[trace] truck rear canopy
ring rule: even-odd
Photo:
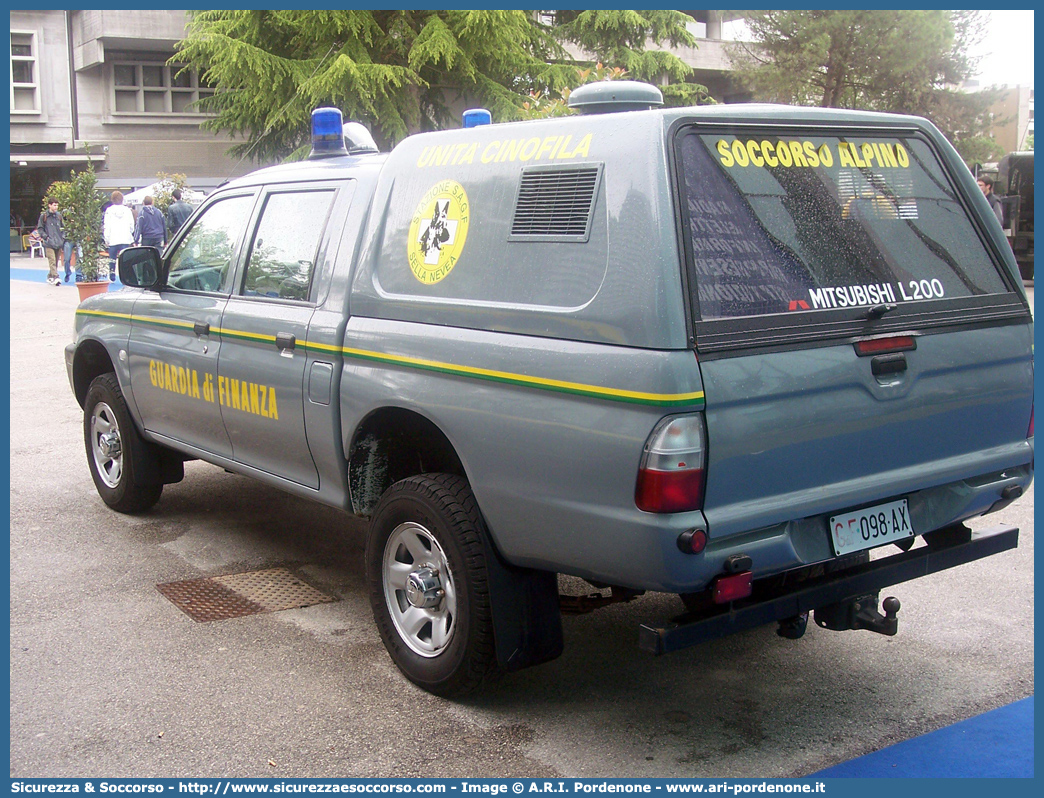
[[[867,318],[870,307],[879,315],[891,314],[881,327],[927,323],[936,325],[996,316],[1001,305],[1005,313],[1028,314],[984,240],[982,224],[945,171],[931,143],[918,133],[837,132],[685,128],[676,139],[686,248],[695,289],[692,297],[700,351],[709,351],[721,346],[786,343],[801,339],[850,335],[864,331],[836,321]],[[786,315],[822,311],[815,321],[788,319]]]

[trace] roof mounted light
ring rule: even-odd
[[[349,154],[376,153],[380,150],[368,130],[362,123],[350,121],[344,123],[342,128],[345,147]]]
[[[480,108],[465,110],[462,115],[462,124],[464,128],[471,128],[491,124],[491,112],[485,109]]]
[[[347,155],[342,128],[342,113],[338,108],[328,107],[313,109],[312,116],[312,149],[308,159],[317,159],[338,156]]]

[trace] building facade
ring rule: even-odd
[[[45,191],[52,182],[67,179],[71,170],[80,170],[93,163],[100,188],[132,190],[152,184],[159,172],[186,174],[191,188],[207,191],[229,178],[251,171],[257,164],[230,158],[225,154],[232,142],[226,137],[201,130],[200,123],[207,118],[193,104],[214,91],[195,73],[170,63],[176,42],[184,38],[188,17],[184,10],[119,10],[11,10],[10,15],[10,119],[11,209],[29,225],[35,221]]]
[[[991,111],[995,123],[991,131],[993,138],[1007,152],[1026,150],[1028,142],[1034,131],[1034,92],[1031,86],[1018,85],[1013,87],[1003,87],[1007,92]]]

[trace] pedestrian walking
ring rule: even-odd
[[[112,193],[110,197],[112,203],[105,211],[103,217],[103,237],[110,257],[109,276],[111,281],[115,281],[116,273],[116,259],[121,251],[135,242],[135,219],[132,210],[123,205],[123,194],[117,190]]]
[[[77,261],[82,252],[80,245],[72,241],[67,238],[64,244],[64,282],[68,283],[72,275],[75,271]]]
[[[47,203],[47,210],[40,215],[37,226],[36,231],[44,247],[48,265],[48,274],[47,283],[54,285],[61,285],[58,273],[58,264],[61,260],[65,243],[64,226],[62,217],[58,210],[58,199],[48,198]]]
[[[182,200],[182,194],[180,189],[175,188],[172,192],[173,201],[168,208],[166,214],[167,228],[167,240],[169,241],[173,239],[175,235],[192,214],[193,208],[190,204]]]
[[[994,182],[991,177],[985,175],[978,178],[977,183],[990,205],[996,217],[1003,227],[1004,222],[1003,217],[1003,207],[1000,199],[993,191]]]
[[[138,217],[134,231],[134,243],[146,246],[152,246],[162,248],[165,238],[166,221],[162,213],[155,207],[151,196],[145,196],[142,210]]]

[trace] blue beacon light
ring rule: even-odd
[[[491,124],[491,114],[489,110],[481,109],[472,109],[464,111],[462,115],[463,128],[469,128]]]
[[[348,153],[344,143],[342,124],[343,115],[338,108],[330,107],[322,107],[312,111],[312,149],[308,159],[314,159],[347,155]]]

